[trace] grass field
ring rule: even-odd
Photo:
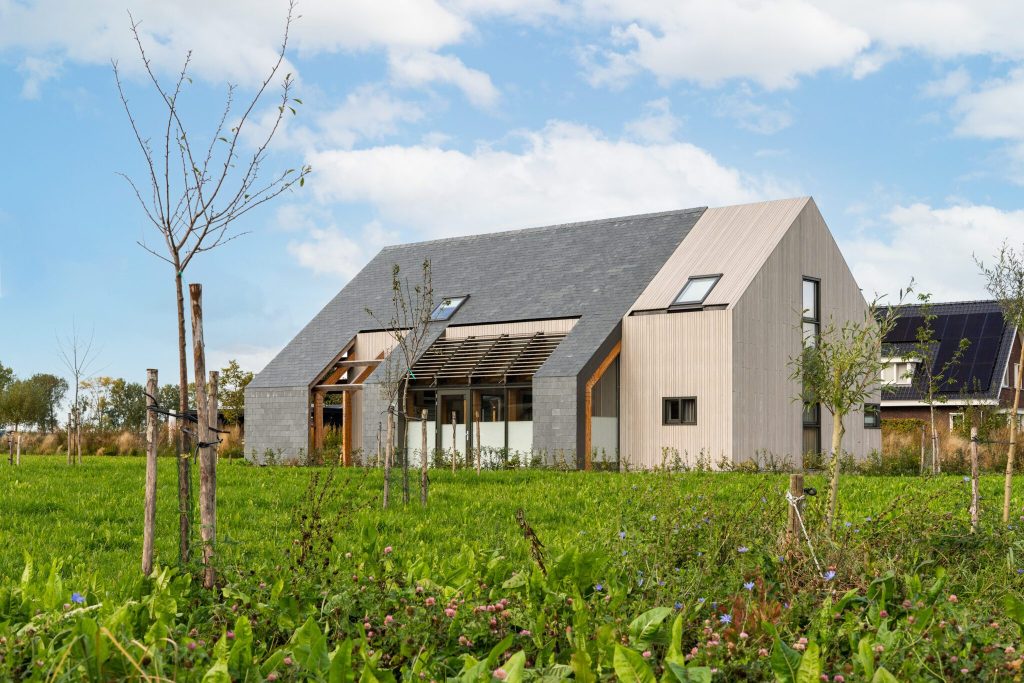
[[[80,467],[67,467],[60,458],[26,456],[21,467],[0,466],[0,576],[0,670],[13,678],[54,670],[57,679],[141,677],[141,671],[170,678],[199,677],[212,667],[235,679],[274,680],[358,677],[489,680],[493,677],[571,679],[667,675],[672,680],[796,678],[796,668],[852,680],[870,680],[889,670],[902,680],[1013,676],[1024,612],[1012,599],[1024,589],[1024,535],[1017,530],[1022,498],[1014,499],[1015,520],[1007,528],[998,518],[1002,479],[983,478],[983,529],[969,534],[967,485],[960,477],[914,478],[846,477],[841,483],[840,520],[833,540],[820,531],[823,500],[811,497],[806,515],[815,548],[783,546],[785,475],[555,472],[551,471],[433,472],[430,505],[422,510],[414,477],[411,505],[379,510],[381,474],[374,470],[256,468],[226,460],[219,467],[217,564],[222,586],[213,595],[182,579],[195,567],[177,568],[161,582],[139,579],[144,462],[131,458],[90,458]],[[176,567],[177,507],[174,462],[164,460],[159,471],[157,562]],[[520,507],[543,546],[538,563],[513,514]],[[109,635],[104,656],[86,644],[104,627]],[[27,552],[36,571],[21,582]],[[825,481],[811,476],[807,484],[823,490]]]

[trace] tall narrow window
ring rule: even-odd
[[[802,321],[804,344],[811,346],[816,345],[820,329],[820,280],[805,277],[802,282]]]
[[[864,404],[864,428],[869,429],[881,429],[880,404]]]

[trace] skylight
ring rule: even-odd
[[[721,275],[709,275],[703,276],[691,277],[674,301],[673,305],[678,306],[689,306],[702,304],[721,277]]]
[[[450,319],[466,300],[469,296],[460,296],[456,297],[447,297],[442,299],[432,312],[430,318],[433,321],[445,321]]]

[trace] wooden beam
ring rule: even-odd
[[[593,408],[592,401],[592,392],[593,388],[610,366],[621,353],[621,341],[619,339],[586,383],[585,388],[584,412],[585,418],[584,445],[584,470],[592,470],[592,412]]]
[[[360,390],[363,388],[361,384],[325,384],[312,387],[313,392],[330,393],[348,392]]]
[[[313,397],[314,399],[314,415],[313,438],[313,449],[317,451],[322,451],[324,442],[324,421],[323,417],[324,411],[324,402],[325,394],[321,391],[314,391]]]
[[[352,415],[353,397],[351,392],[345,392],[342,397],[343,415],[343,428],[342,463],[345,467],[351,466],[352,443]]]

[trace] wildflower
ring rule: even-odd
[[[528,637],[531,635],[531,631],[524,629],[519,632],[520,637]]]
[[[394,620],[393,616],[389,614],[390,615],[386,615],[384,621],[385,625],[389,625],[394,622]]]
[[[969,669],[965,667],[963,668],[961,668],[960,671],[962,674],[966,674],[969,673]]]
[[[830,581],[835,578],[836,574],[835,570],[827,570],[821,577],[826,581]]]
[[[674,608],[677,610],[681,610],[683,606],[681,602],[677,601],[674,604]]]
[[[752,591],[755,585],[755,583],[751,581],[752,582],[745,582],[743,585],[744,588],[749,591]]]
[[[286,656],[282,661],[283,664],[287,666],[291,666],[293,664],[293,660],[290,656]]]
[[[506,680],[508,673],[502,668],[497,668],[493,673],[494,677],[500,680]]]
[[[955,594],[951,594],[950,596],[949,594],[948,600],[950,603],[954,603],[954,604],[958,602],[958,598]]]
[[[739,638],[743,640],[747,639],[750,636],[744,631],[739,634]]]
[[[650,650],[647,650],[643,651],[642,655],[645,659],[649,659],[651,657],[651,653]],[[1007,649],[1011,649],[1013,648],[1009,648]]]
[[[1003,652],[1007,655],[1011,655],[1015,654],[1016,650],[1013,646],[1007,646]]]
[[[623,530],[621,530],[618,535],[620,539],[624,539],[626,536],[626,532]]]
[[[73,592],[71,598],[71,602],[77,604],[81,604],[85,603],[86,599],[81,593],[77,592]]]
[[[194,641],[189,641],[187,645],[187,648],[191,651],[195,650],[197,647],[197,643]]]
[[[758,652],[758,656],[761,657],[765,657],[769,656],[769,651],[765,648],[761,647],[763,648],[759,648]]]
[[[236,637],[234,631],[228,630],[225,635],[228,640],[232,640]]]
[[[884,619],[884,618],[888,618],[889,614],[884,608],[883,610],[880,610],[879,616]]]
[[[970,477],[966,476],[963,476],[963,481],[966,483],[970,481]]]
[[[902,603],[903,610],[904,609],[909,609],[912,607],[912,603],[909,599],[905,599]]]
[[[459,644],[467,648],[470,644],[471,646],[471,641],[464,635],[460,635],[458,640]]]
[[[737,548],[737,552],[741,554],[747,553],[749,550],[749,548],[745,546],[741,546]]]
[[[848,521],[847,520],[844,524],[845,528],[849,528],[852,527],[852,523]]]
[[[834,683],[845,683],[845,677],[841,674],[836,674],[832,679]]]
[[[819,680],[823,681],[824,683],[828,683],[830,677],[826,674],[821,674],[819,678]]]
[[[429,607],[435,605],[436,601],[436,599],[432,596],[425,598],[425,605]]]
[[[393,549],[392,546],[386,546],[383,551],[385,555],[392,553]]]
[[[276,671],[271,671],[271,672],[267,674],[266,679],[268,681],[273,682],[278,680],[279,676]]]
[[[445,609],[445,613],[447,617],[452,618],[456,615],[456,610],[453,608],[449,607]]]
[[[723,614],[719,616],[719,621],[723,624],[731,624],[732,620],[732,616],[729,614]]]
[[[603,584],[599,583],[595,585],[595,591],[597,592],[601,592],[603,589]]]
[[[652,522],[657,520],[657,516],[655,515],[651,515],[650,520]]]
[[[697,599],[698,603],[702,604],[706,602],[704,601],[707,600],[703,597],[700,597]]]
[[[876,653],[880,653],[884,652],[885,648],[884,645],[880,644],[876,644],[873,649]]]

